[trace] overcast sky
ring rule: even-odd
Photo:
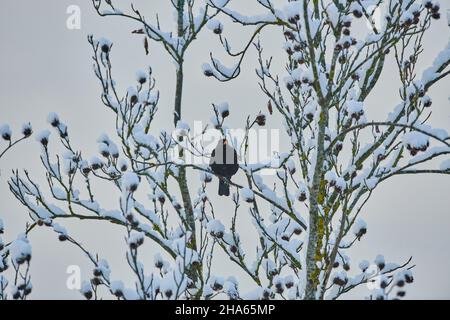
[[[101,104],[99,84],[92,71],[91,49],[86,39],[88,34],[109,39],[115,43],[112,58],[116,81],[123,90],[135,82],[135,72],[151,64],[161,95],[156,129],[171,128],[174,90],[174,65],[158,44],[151,43],[149,56],[145,55],[141,37],[131,35],[131,31],[138,26],[118,18],[101,18],[96,15],[90,1],[72,0],[0,1],[0,124],[9,123],[17,132],[24,121],[31,121],[36,131],[47,128],[46,119],[48,113],[55,110],[68,125],[72,143],[89,158],[97,152],[96,140],[103,132],[112,133],[114,128],[113,117]],[[446,176],[406,176],[395,178],[379,187],[364,210],[363,216],[369,226],[367,236],[352,249],[351,259],[355,266],[362,259],[372,260],[381,252],[389,262],[403,262],[413,255],[415,283],[408,289],[407,298],[450,298],[450,179]],[[224,84],[204,78],[201,71],[201,64],[208,61],[210,50],[220,56],[223,52],[216,37],[206,30],[194,44],[186,56],[185,71],[186,78],[183,105],[183,120],[191,124],[195,121],[207,122],[211,114],[211,103],[227,101],[231,104],[230,127],[242,128],[245,117],[265,108],[266,99],[260,92],[254,72],[256,61],[254,51],[247,57],[240,79]],[[59,243],[54,233],[41,228],[30,236],[33,248],[32,277],[34,288],[32,298],[73,299],[80,298],[80,293],[66,289],[66,270],[69,265],[80,265],[85,280],[89,277],[91,268],[87,261],[75,248]],[[45,185],[45,177],[39,159],[39,147],[34,140],[23,144],[0,160],[0,215],[6,226],[6,238],[10,239],[23,230],[27,219],[27,213],[10,194],[6,182],[12,168],[27,169],[41,185]],[[109,261],[113,270],[112,279],[132,280],[124,259],[125,249],[122,230],[109,224],[66,222],[71,235],[80,240],[93,252],[98,252]],[[392,61],[388,61],[379,85],[367,101],[369,116],[382,118],[399,102],[397,72]],[[450,29],[445,18],[434,23],[425,40],[425,50],[419,65],[421,70],[430,65],[434,57],[449,41]],[[431,122],[434,126],[450,129],[449,78],[432,89],[433,107]],[[163,26],[171,26],[173,19],[168,0],[144,1],[134,1],[148,19],[158,13]],[[279,31],[269,30],[261,37],[267,52],[275,55],[275,67],[283,65],[282,42]],[[81,7],[81,30],[69,30],[66,26],[66,10],[71,4]],[[230,34],[235,49],[241,46],[252,30],[243,33],[238,26],[226,24],[226,35]],[[251,244],[256,238],[244,209],[240,227],[243,232],[243,243]],[[115,208],[117,201],[106,187],[100,186],[96,196],[109,208]],[[219,273],[226,277],[238,271],[229,261],[221,256],[216,264]],[[221,198],[219,216],[226,221],[230,220],[231,202]],[[236,8],[252,13],[255,9],[254,1],[240,1]],[[143,258],[150,263],[155,248],[149,244]],[[279,119],[275,116],[268,121],[268,128],[281,128]],[[362,298],[367,291],[362,288],[346,297]],[[443,15],[449,7],[448,1],[443,1]],[[243,289],[251,282],[244,280],[242,284]]]

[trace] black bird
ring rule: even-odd
[[[238,156],[236,151],[233,147],[229,145],[227,139],[223,139],[219,141],[216,147],[211,154],[210,167],[213,172],[218,175],[228,179],[235,175],[239,168],[238,160]],[[230,188],[228,184],[220,178],[219,185],[219,189],[218,194],[221,196],[230,196]]]

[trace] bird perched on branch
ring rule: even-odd
[[[234,175],[235,175],[239,168],[238,161],[238,156],[236,151],[233,147],[229,145],[227,139],[223,139],[219,141],[216,147],[211,154],[210,167],[213,172],[218,175],[228,179],[229,180]],[[230,196],[230,188],[228,183],[220,178],[219,185],[219,189],[218,194],[221,196]]]

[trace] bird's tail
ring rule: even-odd
[[[228,184],[225,181],[221,180],[219,182],[219,190],[218,192],[219,196],[229,196],[230,194],[230,188]]]

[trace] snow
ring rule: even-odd
[[[109,146],[107,144],[103,143],[99,143],[98,146],[98,150],[101,155],[105,157],[109,157],[110,155]]]
[[[112,42],[111,41],[107,39],[102,37],[102,38],[97,39],[95,42],[101,49],[104,46],[112,47],[110,46],[112,46]]]
[[[445,171],[446,171],[450,170],[450,159],[447,159],[443,161],[440,166],[440,170]]]
[[[431,67],[430,67],[423,72],[422,79],[421,81],[424,83],[428,83],[431,82],[439,76],[439,72],[438,71],[444,64],[450,60],[450,41],[449,41],[446,46],[439,54],[435,59]]]
[[[128,239],[128,245],[133,248],[136,248],[143,244],[145,237],[144,233],[142,232],[133,232]]]
[[[239,296],[238,288],[238,284],[237,280],[233,277],[229,277],[225,282],[223,286],[223,288],[227,295],[232,299],[237,299]]]
[[[206,228],[208,233],[209,233],[213,236],[220,238],[224,235],[225,229],[225,228],[221,221],[216,219],[209,221]]]
[[[54,222],[52,225],[54,231],[59,234],[63,235],[67,235],[67,230],[63,227],[57,223]]]
[[[307,105],[306,106],[304,109],[304,113],[306,116],[308,120],[314,119],[317,112],[317,108],[316,104],[312,103],[311,103]]]
[[[12,135],[12,132],[9,125],[5,124],[0,127],[0,136],[5,140],[10,140]]]
[[[215,70],[214,70],[216,75],[218,73],[220,78],[226,78],[224,79],[231,78],[240,73],[240,66],[237,62],[234,66],[230,67],[225,66],[222,62],[214,58],[212,59]]]
[[[230,112],[230,108],[228,103],[226,102],[222,102],[224,103],[220,103],[217,107],[219,112],[223,117],[223,115],[228,113]]]
[[[127,191],[132,192],[136,191],[140,183],[140,179],[138,175],[136,173],[132,172],[127,172],[122,176],[121,181],[121,183],[122,189]]]
[[[22,126],[22,131],[21,131],[24,136],[28,136],[32,134],[33,129],[31,123],[24,123]]]
[[[329,183],[335,183],[337,178],[337,177],[334,171],[327,171],[324,176],[325,180]]]
[[[92,292],[92,287],[90,283],[91,282],[85,281],[83,281],[81,287],[80,291],[81,291],[82,294],[86,294],[90,292]]]
[[[404,146],[410,149],[421,149],[429,144],[429,137],[424,134],[416,131],[412,131],[405,134],[402,139]]]
[[[355,101],[351,101],[351,100],[346,102],[346,109],[348,113],[352,116],[357,115],[362,115],[364,111],[363,110],[363,102]]]
[[[216,19],[212,19],[207,22],[207,28],[212,31],[218,34],[222,33],[224,28],[222,23],[218,20]]]
[[[440,128],[432,128],[431,126],[422,124],[423,125],[416,125],[415,127],[441,140],[445,140],[449,138],[449,134],[448,134],[447,130]]]
[[[94,168],[96,167],[99,168],[103,166],[103,164],[102,160],[95,156],[90,159],[90,166]]]
[[[274,285],[278,287],[278,286],[283,287],[284,287],[285,283],[285,279],[282,277],[278,275],[276,275],[273,279],[273,281]]]
[[[449,154],[450,152],[450,148],[446,146],[441,146],[443,147],[437,147],[429,148],[426,152],[422,152],[422,153],[415,156],[410,159],[409,164],[413,164],[418,163],[439,155]]]
[[[178,297],[175,297],[175,293],[177,292],[177,287],[174,281],[175,280],[168,277],[164,277],[161,281],[160,288],[161,291],[164,295],[166,299],[170,300],[174,300]]]
[[[37,134],[35,138],[35,139],[42,144],[44,144],[48,143],[50,134],[51,134],[49,130],[44,130]]]
[[[342,191],[346,189],[346,182],[343,177],[338,177],[336,180],[335,184],[335,188],[339,189],[338,190]]]
[[[229,0],[209,0],[209,3],[218,8],[223,8],[231,1]]]
[[[362,260],[359,264],[359,267],[362,272],[365,272],[370,266],[370,262],[366,260]]]
[[[113,294],[117,296],[123,294],[125,290],[125,289],[124,285],[122,281],[112,281],[110,284],[110,289]]]
[[[374,263],[381,269],[379,270],[383,270],[385,266],[386,262],[385,264],[385,259],[383,255],[377,255],[374,261]]]
[[[294,160],[293,161],[291,157],[286,163],[286,166],[290,174],[294,174],[296,171],[296,166]]]
[[[299,147],[272,158],[279,161],[264,160],[241,167],[252,181],[233,196],[237,203],[238,197],[251,204],[239,207],[249,211],[259,240],[254,242],[257,257],[253,260],[252,254],[233,232],[228,229],[233,218],[229,215],[221,221],[215,218],[222,214],[220,205],[213,205],[215,194],[207,184],[213,178],[206,165],[190,169],[189,178],[196,177],[195,170],[203,183],[192,184],[193,203],[198,234],[208,234],[216,239],[205,238],[205,248],[198,253],[188,245],[191,234],[186,222],[189,210],[187,202],[177,201],[180,196],[179,188],[173,188],[179,178],[179,167],[166,165],[165,161],[173,161],[179,147],[170,131],[165,140],[158,131],[150,133],[156,126],[151,121],[159,97],[141,85],[150,81],[150,72],[140,71],[136,73],[136,83],[125,92],[128,98],[115,97],[113,80],[105,78],[102,99],[116,111],[118,116],[116,127],[122,140],[119,146],[104,134],[98,141],[98,150],[103,156],[93,157],[90,162],[74,160],[74,153],[57,154],[63,168],[69,173],[77,164],[84,174],[74,181],[74,189],[67,192],[55,181],[50,187],[56,199],[65,199],[69,193],[75,207],[82,205],[91,214],[116,223],[120,221],[130,230],[131,224],[142,232],[132,231],[127,240],[130,247],[128,257],[143,243],[145,234],[163,243],[170,252],[162,252],[155,256],[155,266],[161,270],[144,270],[144,259],[137,267],[147,285],[151,282],[168,299],[187,298],[184,288],[187,265],[198,261],[208,267],[208,250],[212,243],[223,245],[227,254],[240,253],[248,270],[263,277],[262,282],[267,285],[263,268],[269,276],[271,289],[257,287],[248,295],[239,295],[237,279],[232,278],[224,279],[211,270],[204,294],[216,294],[221,288],[232,298],[261,298],[284,291],[283,297],[296,298],[304,292],[302,277],[290,270],[288,253],[303,264],[307,233],[301,234],[302,227],[295,221],[303,221],[308,214],[309,191],[317,162],[319,166],[317,129],[320,116],[317,89],[327,98],[329,90],[340,89],[332,98],[336,107],[330,109],[329,126],[326,130],[326,145],[348,126],[346,122],[365,120],[360,86],[374,59],[358,67],[359,81],[354,79],[340,83],[339,78],[346,66],[337,66],[334,79],[326,80],[326,73],[331,73],[331,62],[318,55],[316,61],[308,61],[307,50],[297,48],[299,41],[305,41],[305,22],[309,23],[312,35],[328,30],[327,22],[316,19],[310,10],[306,21],[302,14],[304,1],[282,1],[288,5],[279,10],[280,1],[258,0],[267,14],[247,16],[226,8],[229,0],[210,0],[235,22],[260,25],[265,22],[281,23],[286,29],[297,24],[301,27],[294,40],[286,43],[291,58],[286,65],[289,75],[286,79],[290,92],[281,87],[278,93],[278,75],[271,75],[268,65],[256,67],[263,84],[267,82],[271,100],[285,116],[282,122],[291,138],[285,142]],[[321,163],[328,186],[320,181],[326,192],[320,203],[329,204],[339,213],[343,208],[338,195],[336,206],[329,202],[331,194],[348,189],[348,202],[353,204],[355,194],[375,188],[384,175],[395,172],[407,159],[402,158],[396,169],[391,167],[399,148],[391,150],[401,138],[407,148],[427,149],[430,137],[417,131],[401,136],[405,128],[396,128],[385,142],[372,148],[387,128],[371,136],[371,127],[358,135],[349,134],[342,145],[355,139],[355,157],[348,159],[347,155],[352,156],[350,147],[342,150],[346,155],[330,152],[325,155],[325,164]],[[152,38],[162,40],[172,54],[180,53],[191,32],[209,21],[205,27],[217,33],[223,32],[223,23],[213,18],[217,10],[213,10],[205,17],[184,10],[185,36],[177,37],[175,32],[145,31]],[[104,209],[94,200],[79,200],[80,195],[88,197],[84,183],[105,176],[122,191],[119,210],[114,210],[117,200],[111,195],[112,210]],[[389,115],[391,121],[417,126],[417,130],[426,132],[442,140],[450,138],[445,130],[420,125],[419,112],[407,110],[408,101],[404,101]],[[50,222],[55,215],[68,214],[52,204],[36,204],[35,196],[31,195],[22,200],[29,207],[32,218],[41,217]],[[341,13],[336,6],[349,6],[351,1],[327,1],[325,7],[320,9],[320,18],[327,19],[334,26],[352,19],[351,14]],[[223,79],[236,76],[240,71],[238,63],[229,68],[216,58],[202,67],[205,75]],[[140,286],[133,283],[128,290],[121,281],[113,281],[110,286],[111,293],[129,298],[143,297]],[[380,46],[360,42],[349,50],[349,54],[356,59],[355,66]],[[367,224],[358,218],[350,230],[346,229],[343,244],[351,246],[354,236],[360,238],[367,230]],[[102,76],[107,75],[106,57],[112,45],[108,39],[96,40]],[[229,103],[215,104],[216,115],[211,121],[217,127],[230,113]],[[369,274],[358,275],[350,280],[344,271],[332,275],[340,285],[356,284]],[[427,79],[436,79],[438,69],[449,55],[445,54],[425,74]],[[450,148],[431,149],[410,161],[418,161],[439,152],[446,153]],[[187,123],[179,121],[176,128],[180,136],[186,136],[192,132]],[[50,114],[47,121],[58,129],[65,128],[56,114]],[[250,207],[255,204],[255,192],[268,200],[261,199],[261,216]],[[19,192],[28,189],[33,193],[41,191],[27,183],[10,188]],[[261,169],[270,167],[282,181],[274,177],[263,179]],[[106,261],[99,261],[97,267],[102,275],[109,275],[110,269]],[[407,90],[417,95],[418,88],[424,88],[426,81],[416,81]],[[349,257],[340,248],[338,260],[345,265],[349,263]],[[377,257],[376,262],[384,271],[394,266]],[[43,158],[45,168],[58,171],[57,165]],[[367,41],[376,42],[387,35],[367,35]],[[21,253],[28,240],[22,238],[16,245]],[[364,273],[370,266],[369,261],[361,261],[359,267]],[[61,234],[67,234],[63,227],[54,223],[53,230]],[[88,282],[83,285],[82,291],[92,294],[92,285]],[[450,159],[441,163],[441,170],[450,170]],[[339,42],[348,44],[355,39],[343,35]],[[353,211],[348,217],[348,228],[357,214]],[[318,67],[318,79],[313,79],[312,66]],[[368,151],[367,158],[360,167],[358,159]],[[338,229],[339,219],[332,219],[333,229]],[[327,209],[319,204],[319,215],[324,215]],[[353,3],[350,11],[361,10],[358,4]],[[282,250],[264,251],[278,244]],[[49,133],[36,140],[48,142]],[[375,2],[370,0],[361,2],[364,7]],[[319,88],[310,85],[313,80],[319,81]],[[144,107],[148,100],[156,104],[148,108]],[[121,132],[121,128],[132,128],[133,132]],[[274,7],[273,11],[264,9],[264,5]],[[334,245],[335,238],[332,234],[329,244]],[[357,52],[358,48],[364,48],[361,56]],[[288,184],[288,190],[284,190],[282,183]],[[427,97],[422,97],[422,103],[427,103]],[[162,254],[167,255],[168,261],[164,261]],[[331,32],[329,44],[334,42]],[[355,202],[354,207],[359,208],[360,202]],[[138,203],[139,196],[146,202]],[[265,102],[259,102],[262,111]],[[207,13],[203,6],[199,12]],[[80,182],[80,192],[75,187]],[[342,123],[335,123],[337,116]],[[90,169],[100,170],[93,174]],[[293,209],[288,209],[288,200]],[[177,165],[186,163],[178,160]],[[207,5],[205,0],[200,5]]]
[[[276,173],[277,177],[282,181],[284,182],[282,183],[286,183],[287,179],[287,177],[286,172],[287,171],[279,169],[281,170],[277,170]],[[252,201],[247,201],[250,202]]]
[[[8,284],[8,282],[6,278],[6,277],[1,274],[0,275],[0,291],[4,288],[6,288]],[[0,259],[0,266],[2,262]]]
[[[352,230],[355,236],[359,237],[363,231],[365,233],[367,229],[367,225],[365,221],[363,219],[359,218],[358,218],[354,224]]]
[[[225,280],[223,277],[212,275],[209,281],[209,283],[213,290],[220,290],[223,288],[225,281]]]
[[[109,280],[110,275],[111,271],[108,262],[104,259],[103,259],[99,260],[99,261],[96,269],[101,272],[101,275],[107,280]]]
[[[29,261],[31,258],[32,251],[30,243],[25,234],[22,234],[18,236],[18,237],[9,247],[10,252],[12,261],[17,265],[22,265],[25,261]]]
[[[271,275],[275,275],[277,270],[276,265],[274,261],[270,259],[264,259],[262,263],[263,268],[266,272],[267,274]]]
[[[60,121],[59,116],[55,113],[53,112],[49,113],[49,114],[47,118],[47,122],[51,125],[55,127],[57,127],[59,125]]]
[[[102,217],[109,218],[120,221],[125,222],[125,218],[123,216],[122,212],[118,210],[100,210],[99,215]]]
[[[347,273],[343,270],[334,275],[334,282],[338,285],[342,286],[346,284],[348,281]]]
[[[300,183],[296,194],[296,198],[300,201],[304,201],[309,198],[309,191],[305,183]]]
[[[148,74],[146,74],[148,73],[142,70],[141,70],[136,73],[136,79],[139,83],[143,83],[147,81]]]
[[[253,191],[247,188],[242,188],[240,194],[241,192],[241,197],[247,202],[253,202],[255,197]]]
[[[128,167],[128,163],[125,159],[121,158],[122,159],[119,159],[118,163],[118,167],[120,171],[125,172],[127,171]]]
[[[328,17],[329,20],[335,28],[338,24],[340,15],[338,10],[334,3],[329,3],[331,4],[327,6],[326,10]]]
[[[377,186],[379,179],[375,177],[371,177],[371,178],[365,180],[365,184],[368,189],[371,190],[372,190]]]
[[[178,121],[176,128],[177,134],[177,136],[181,137],[186,136],[187,136],[190,130],[190,126],[186,123],[181,121]]]
[[[212,181],[212,175],[209,173],[205,172],[201,172],[200,176],[200,180],[205,183],[208,183]]]
[[[228,8],[222,7],[222,11],[229,15],[233,20],[245,25],[249,25],[252,24],[256,25],[260,25],[264,23],[275,23],[277,19],[277,17],[271,12],[251,16],[242,14],[236,11],[232,10]],[[224,0],[211,0],[215,2],[218,1],[226,1]]]
[[[386,296],[383,290],[381,289],[374,289],[371,294],[374,300],[383,300],[387,297]]]
[[[202,65],[202,69],[203,73],[207,76],[210,76],[214,74],[214,71],[210,64],[206,63],[203,63]]]
[[[160,270],[164,265],[165,263],[163,258],[162,257],[160,253],[156,253],[158,254],[155,254],[154,259],[154,263],[155,267],[159,268]]]
[[[261,299],[263,295],[263,291],[264,291],[262,287],[256,287],[256,288],[249,292],[243,295],[243,299],[246,300],[259,300]]]
[[[406,23],[407,22],[411,23],[414,17],[413,16],[411,12],[407,11],[405,11],[401,16],[399,22],[402,25]]]

